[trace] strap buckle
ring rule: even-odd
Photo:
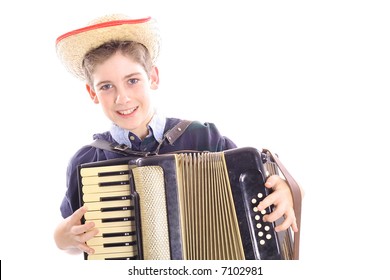
[[[144,157],[156,155],[158,154],[155,152],[149,152],[135,151],[131,149],[125,144],[111,144],[111,146],[114,150],[119,151],[124,154],[127,155],[141,156]]]

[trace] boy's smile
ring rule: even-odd
[[[138,108],[138,106],[134,107],[130,109],[126,110],[118,111],[119,114],[123,116],[131,116],[133,112],[135,112]]]

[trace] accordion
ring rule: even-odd
[[[140,259],[151,260],[161,259],[188,260],[298,259],[299,235],[288,230],[277,233],[274,228],[283,218],[273,223],[263,221],[262,217],[273,210],[271,206],[260,212],[255,206],[271,192],[263,185],[268,176],[279,172],[272,153],[266,150],[260,151],[250,148],[238,148],[221,152],[199,152],[191,151],[141,157],[128,157],[83,164],[78,168],[80,205],[86,205],[88,210],[84,216],[82,222],[93,221],[99,230],[98,235],[87,241],[88,246],[94,248],[95,254],[84,254],[84,259],[89,260],[97,259],[112,260]],[[294,201],[294,207],[301,202]]]

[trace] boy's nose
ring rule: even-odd
[[[122,89],[118,89],[117,93],[116,102],[118,104],[124,104],[130,101],[131,100],[130,95],[128,92]]]

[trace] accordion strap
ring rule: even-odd
[[[168,141],[170,145],[173,145],[176,140],[181,136],[192,122],[193,121],[185,120],[181,120],[181,121],[168,131],[164,134],[164,138],[163,139],[158,146],[155,152],[155,154],[158,154],[161,147],[165,141],[166,140]]]
[[[166,139],[172,146],[176,140],[181,136],[192,122],[187,120],[182,120],[168,131],[165,134],[163,139],[154,152],[150,152],[134,151],[125,144],[121,144],[111,143],[103,139],[96,139],[89,145],[100,149],[106,150],[124,155],[145,156],[158,154],[161,147]]]
[[[103,139],[96,139],[90,144],[89,145],[100,149],[105,150],[116,153],[126,156],[136,156],[141,157],[146,156],[150,154],[149,152],[135,151],[130,149],[127,145],[123,144],[120,144],[112,143]]]
[[[286,180],[289,187],[291,191],[293,200],[293,206],[296,218],[296,222],[298,227],[298,232],[294,232],[294,249],[293,256],[294,260],[299,260],[299,248],[301,224],[301,213],[302,195],[301,190],[298,184],[290,174],[276,155],[275,155],[267,149],[263,149],[263,151],[269,154],[280,170]]]
[[[180,122],[171,129],[165,134],[165,137],[171,145],[180,137],[192,122],[193,121],[185,120],[181,120]]]

